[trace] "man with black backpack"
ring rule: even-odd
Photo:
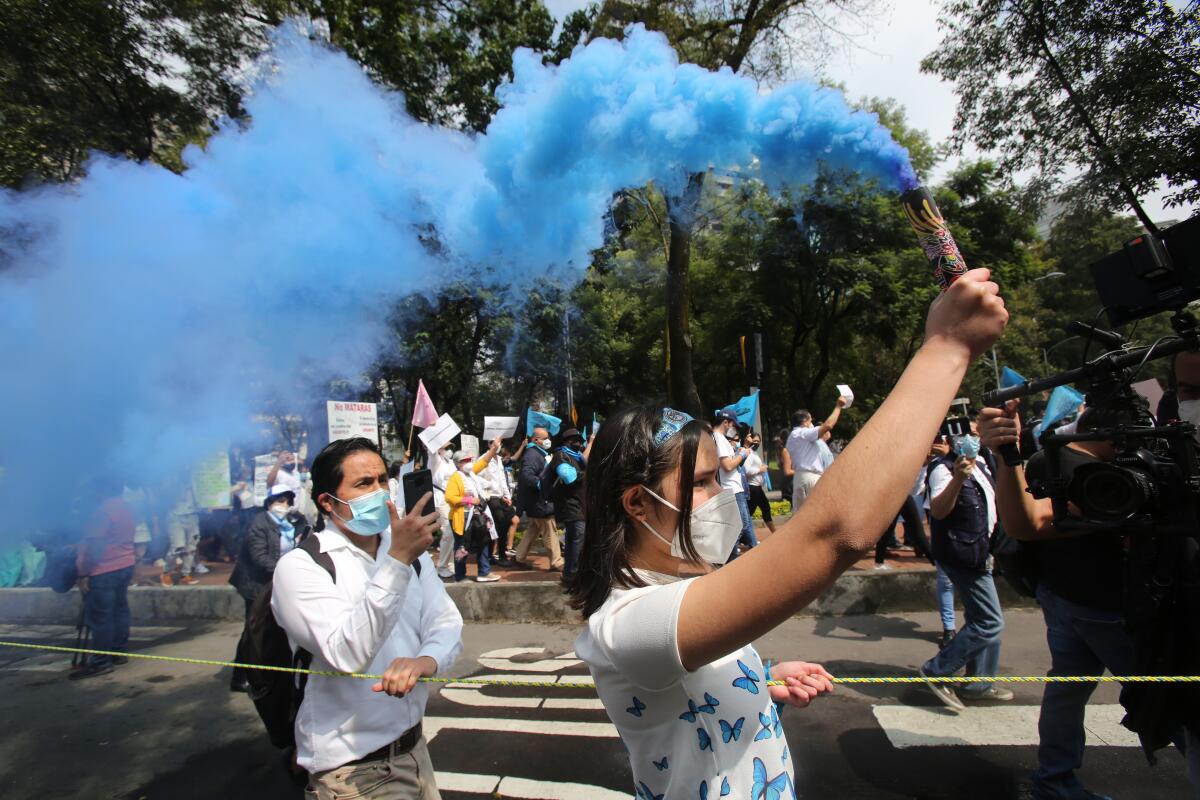
[[[577,570],[585,533],[584,494],[586,465],[590,447],[584,448],[582,436],[576,428],[568,428],[561,436],[562,445],[553,453],[545,480],[551,481],[549,495],[553,503],[556,522],[565,529],[563,583],[569,583],[574,577]]]
[[[428,691],[419,678],[444,673],[461,651],[462,618],[444,588],[427,553],[438,525],[437,514],[400,516],[389,497],[386,465],[374,442],[362,437],[332,442],[312,462],[313,496],[320,510],[315,534],[278,560],[269,604],[293,651],[315,671],[384,674],[377,683],[354,677],[309,675],[294,719],[296,763],[309,773],[306,797],[317,800],[348,796],[371,798],[439,798],[433,770],[421,727]],[[424,509],[428,494],[415,505]]]
[[[539,426],[533,430],[531,439],[522,455],[518,480],[518,510],[526,517],[526,529],[514,559],[519,563],[524,561],[533,542],[540,537],[543,541],[549,555],[551,570],[563,569],[563,564],[554,516],[554,507],[548,496],[549,482],[543,479],[547,477],[551,455],[551,441],[549,431]]]

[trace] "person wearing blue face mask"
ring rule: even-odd
[[[973,433],[952,438],[952,452],[936,459],[929,465],[928,484],[930,489],[931,545],[933,558],[945,572],[962,600],[966,622],[962,630],[942,646],[938,653],[921,667],[921,674],[926,677],[949,677],[966,668],[966,675],[997,675],[1004,620],[990,566],[990,537],[997,524],[994,469],[982,455],[979,437]],[[945,705],[956,711],[964,709],[964,700],[1005,701],[1013,699],[1012,692],[989,682],[966,682],[958,692],[946,684],[931,682],[927,685]]]
[[[564,559],[562,582],[565,586],[575,578],[585,534],[584,513],[585,472],[590,445],[585,449],[582,436],[576,428],[569,428],[562,433],[562,445],[553,454],[545,480],[551,481],[549,495],[553,504],[556,522],[565,530],[563,554]]]
[[[378,682],[310,675],[295,720],[296,764],[309,772],[308,799],[338,796],[420,798],[424,800],[440,797],[421,725],[429,692],[419,678],[445,673],[461,650],[462,618],[447,593],[427,552],[439,523],[437,514],[400,516],[389,495],[386,464],[373,441],[361,437],[331,442],[312,462],[313,495],[320,510],[315,537],[322,553],[332,562],[332,570],[320,565],[302,545],[282,556],[274,573],[271,609],[294,651],[301,648],[312,655],[311,668],[319,672],[383,673]],[[416,508],[424,508],[431,492],[416,502]]]

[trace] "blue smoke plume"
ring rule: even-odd
[[[81,182],[0,195],[0,338],[8,380],[0,401],[0,497],[7,512],[5,535],[21,534],[64,518],[76,479],[99,473],[119,474],[132,484],[178,477],[200,458],[253,429],[250,420],[270,398],[287,398],[331,377],[360,375],[385,344],[383,321],[394,298],[479,273],[520,288],[541,275],[576,280],[603,239],[603,216],[615,191],[653,181],[668,194],[678,191],[688,174],[715,166],[748,168],[773,188],[810,182],[820,161],[876,178],[884,189],[900,190],[916,183],[905,152],[871,114],[852,111],[838,92],[802,82],[762,95],[751,80],[680,64],[662,36],[633,27],[624,42],[596,40],[556,68],[526,50],[514,57],[515,79],[499,92],[503,105],[485,135],[474,137],[416,122],[404,112],[402,98],[375,87],[353,61],[294,32],[280,32],[246,101],[250,123],[226,122],[204,148],[188,147],[181,176],[154,165],[96,156]]]

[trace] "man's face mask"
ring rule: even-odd
[[[390,511],[387,505],[389,494],[384,488],[346,502],[331,494],[333,498],[348,505],[353,515],[349,520],[334,510],[334,514],[350,531],[363,536],[379,535],[390,525]]]
[[[980,451],[980,440],[978,436],[973,435],[955,436],[953,442],[954,451],[958,456],[967,458],[973,460],[977,457]]]

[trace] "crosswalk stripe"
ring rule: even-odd
[[[1037,746],[1039,706],[1022,705],[971,707],[956,714],[948,709],[937,707],[917,707],[898,705],[874,705],[872,712],[894,748],[962,746]],[[1090,746],[1139,747],[1137,736],[1119,724],[1125,713],[1120,705],[1088,705],[1085,712],[1085,726]]]

